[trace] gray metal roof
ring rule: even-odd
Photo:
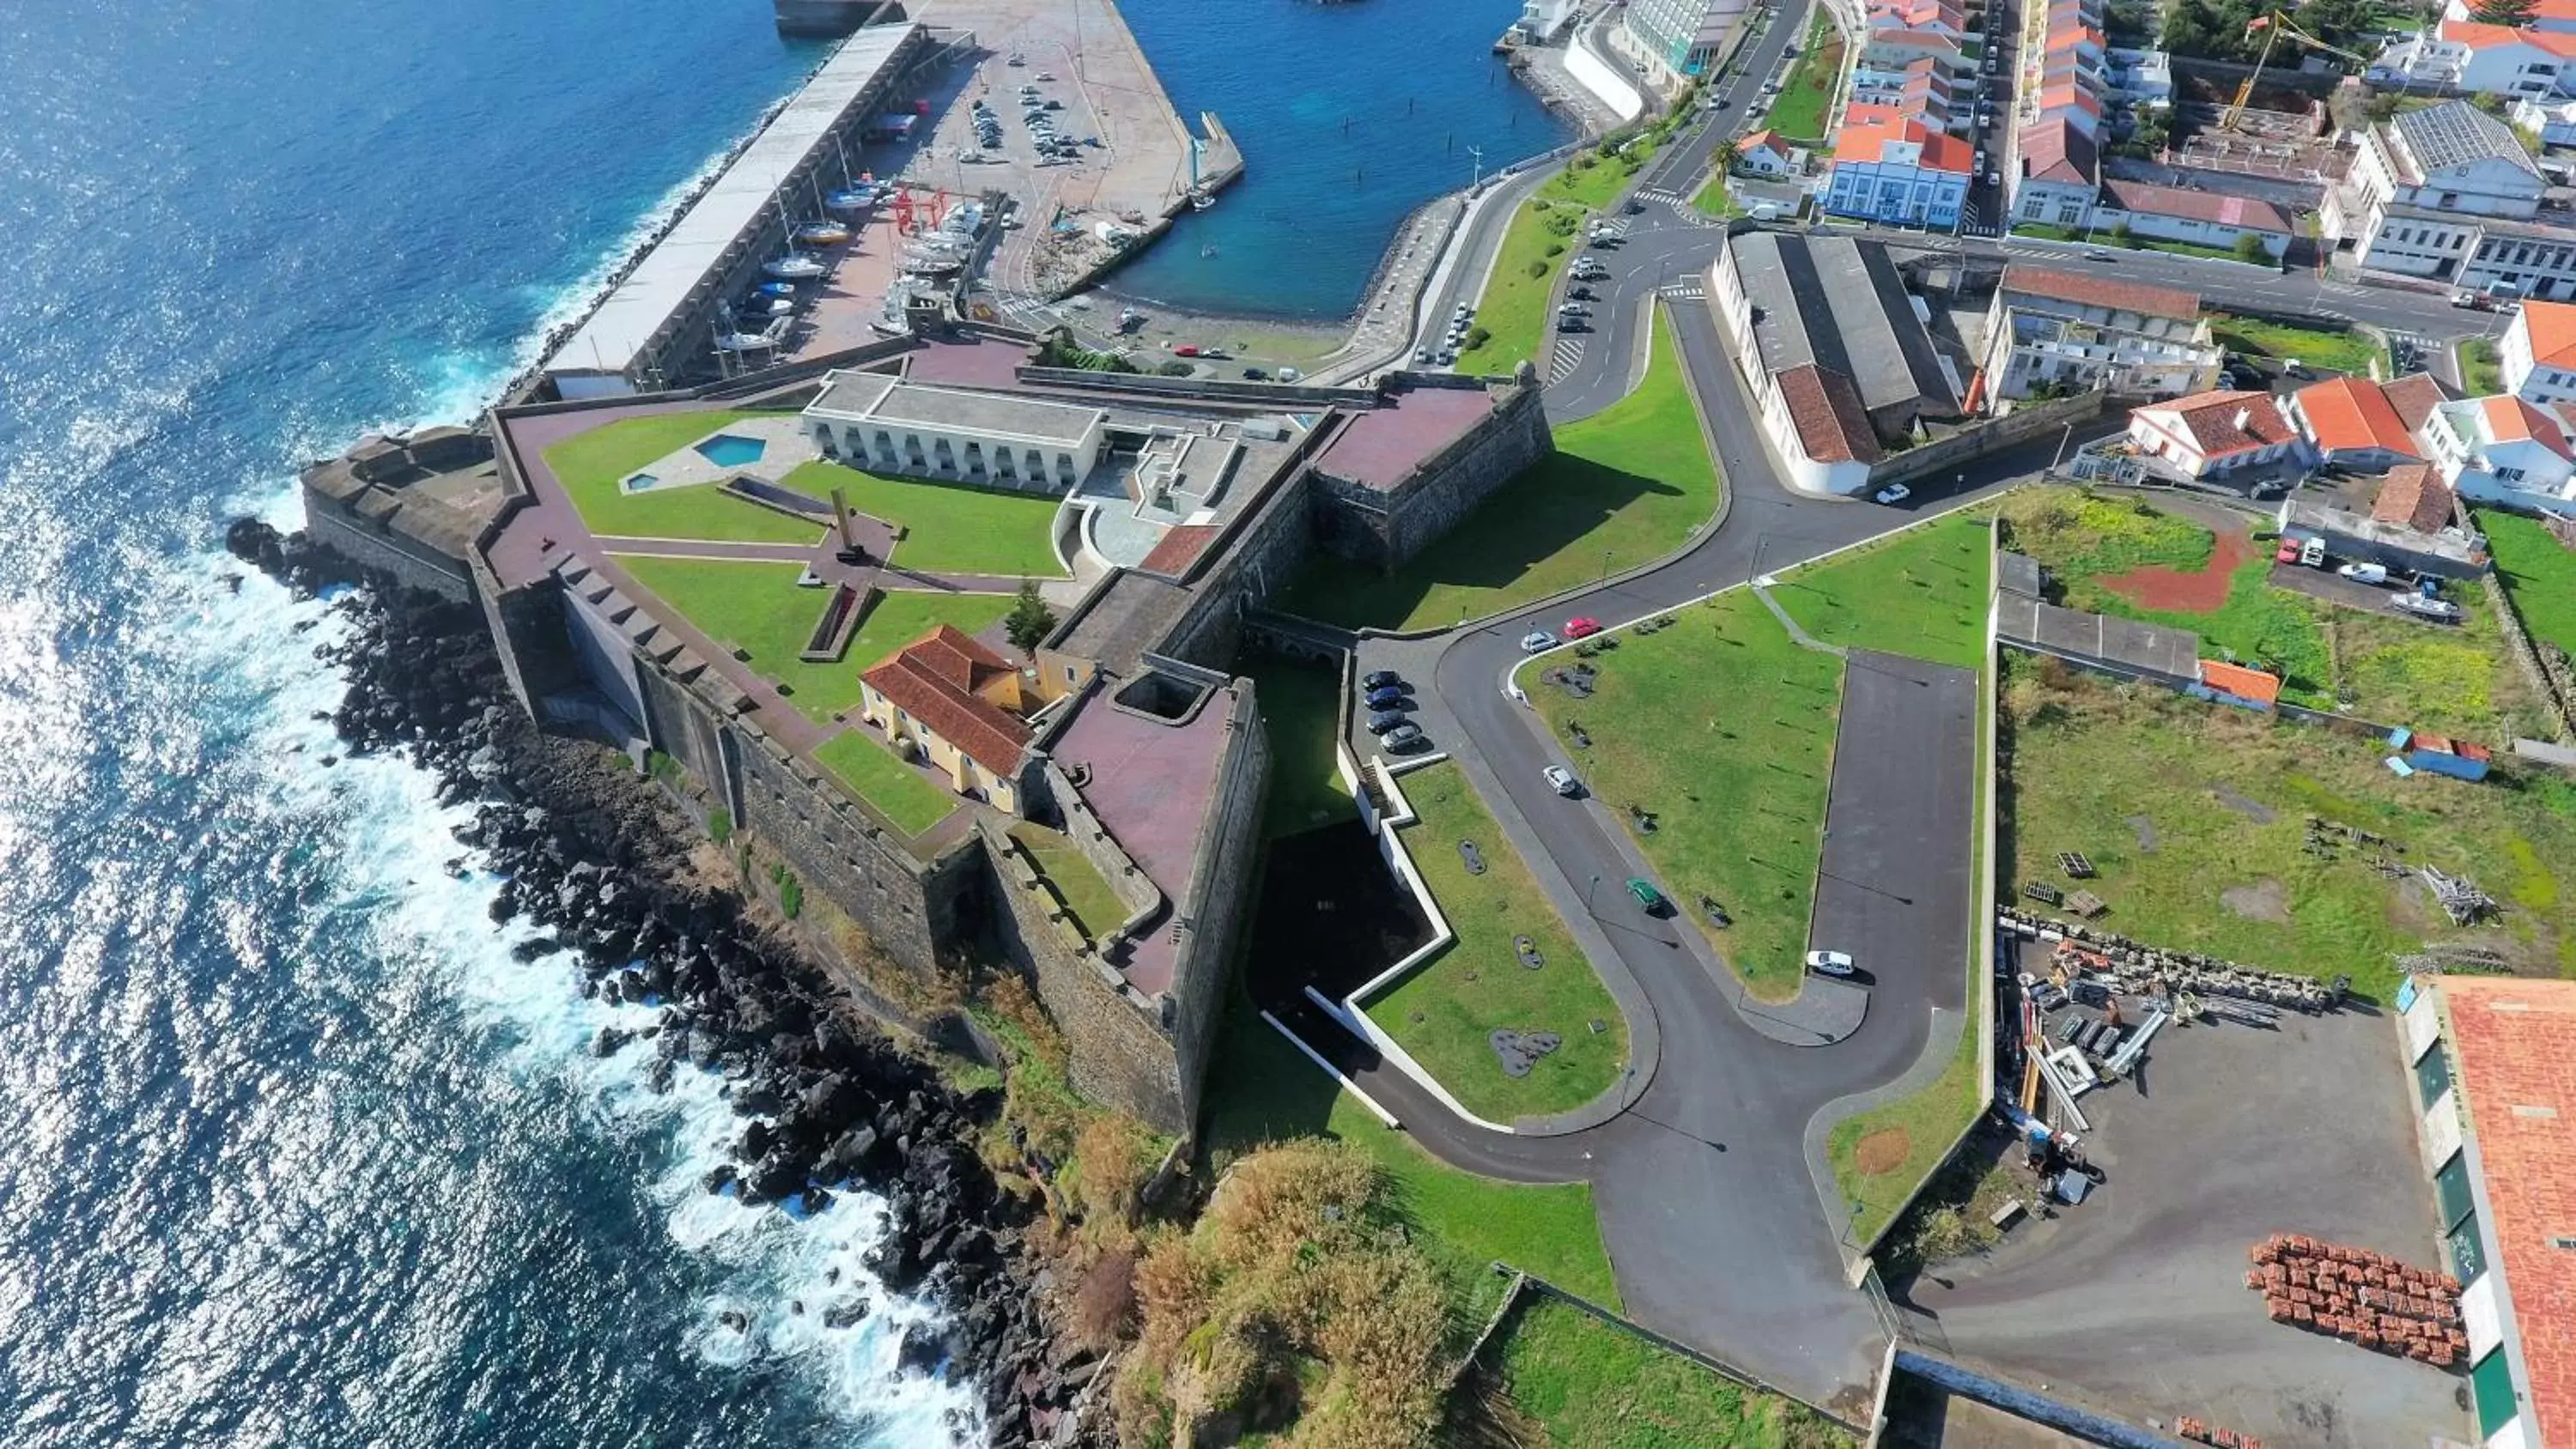
[[[2465,101],[2455,100],[2396,116],[2391,122],[2418,166],[2426,173],[2485,160],[2502,160],[2537,178],[2537,168],[2510,127]]]
[[[1928,335],[1884,246],[1847,237],[1803,237],[1787,233],[1753,232],[1730,241],[1747,297],[1760,312],[1755,330],[1765,366],[1775,374],[1811,363],[1847,376],[1870,412],[1918,400],[1936,415],[1958,409]]]
[[[1104,418],[1102,408],[1000,393],[899,382],[882,374],[834,371],[806,413],[853,421],[892,422],[1072,445],[1083,442]]]
[[[668,321],[689,307],[694,293],[747,228],[760,221],[780,188],[816,150],[828,147],[831,130],[868,92],[918,25],[906,24],[864,28],[847,40],[753,140],[548,361],[549,373],[623,373],[636,362]]]

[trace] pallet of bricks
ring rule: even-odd
[[[2220,1449],[2263,1449],[2263,1442],[2259,1437],[2211,1425],[2191,1416],[2179,1416],[2175,1426],[2177,1435],[2188,1442],[2216,1446]]]
[[[2263,1294],[2270,1318],[2351,1341],[2363,1347],[2448,1369],[2465,1362],[2468,1345],[2458,1304],[2460,1285],[2449,1275],[2412,1267],[2380,1252],[2328,1243],[2301,1235],[2279,1234],[2253,1245],[2245,1286]]]

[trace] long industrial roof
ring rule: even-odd
[[[742,233],[760,217],[784,183],[827,139],[834,126],[870,88],[918,26],[905,24],[864,28],[847,40],[683,215],[546,364],[551,374],[625,373],[668,320],[688,305],[692,294]]]

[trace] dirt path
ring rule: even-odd
[[[2254,546],[2244,522],[2230,517],[2223,521],[2194,510],[2192,517],[2213,527],[2215,541],[2208,563],[2198,571],[2184,572],[2164,567],[2140,568],[2096,580],[2102,587],[2142,608],[2169,613],[2210,613],[2226,603],[2235,570],[2255,554]]]

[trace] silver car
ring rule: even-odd
[[[1535,654],[1557,646],[1559,642],[1555,635],[1545,630],[1533,630],[1523,636],[1520,641],[1520,646],[1525,654]]]

